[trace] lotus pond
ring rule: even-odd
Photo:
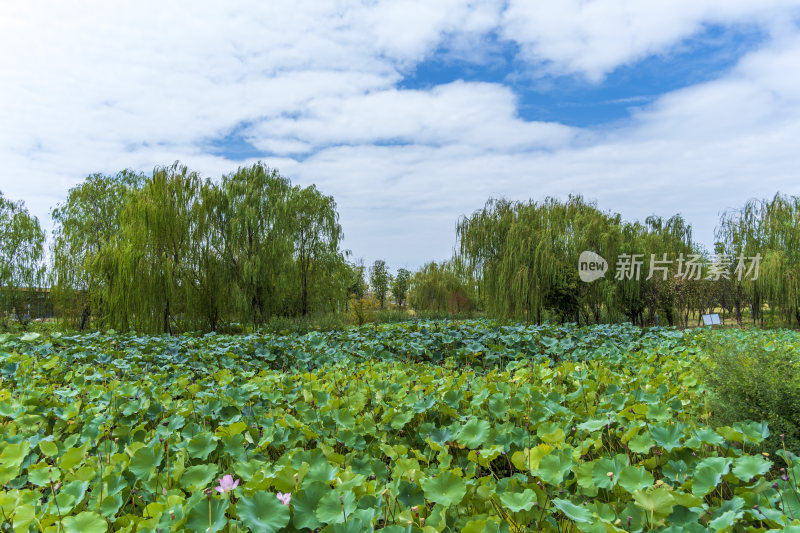
[[[190,531],[459,532],[584,531],[800,531],[799,460],[789,451],[765,452],[762,445],[770,429],[758,420],[719,427],[709,425],[710,408],[701,370],[703,336],[731,333],[607,326],[529,326],[473,322],[402,324],[305,335],[158,337],[114,334],[54,335],[0,335],[0,530],[20,532]]]

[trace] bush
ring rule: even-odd
[[[414,315],[405,309],[383,309],[376,312],[376,318],[379,323],[383,324],[403,322],[414,320]]]
[[[712,422],[721,425],[731,425],[736,422],[749,421],[767,421],[771,434],[764,444],[770,452],[783,448],[780,434],[784,434],[787,448],[796,454],[800,453],[800,354],[798,350],[800,342],[796,333],[788,332],[761,332],[750,330],[724,336],[712,334],[705,347],[709,357],[706,367],[706,381],[712,394]]]
[[[311,331],[327,331],[348,329],[348,325],[345,315],[337,313],[322,313],[307,316],[289,317],[273,316],[260,331],[281,334],[294,333],[303,335]]]
[[[369,295],[359,298],[354,295],[350,298],[349,310],[347,315],[349,323],[359,326],[369,322],[374,322],[376,317],[375,312],[378,306],[377,302],[373,296]]]

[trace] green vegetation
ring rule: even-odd
[[[0,192],[0,325],[8,327],[11,313],[23,318],[28,312],[27,306],[30,302],[30,291],[23,290],[39,287],[44,273],[42,265],[43,246],[45,237],[37,219],[32,217],[21,202],[14,203],[8,200]]]
[[[800,324],[800,197],[777,195],[771,200],[752,200],[739,210],[734,210],[724,213],[718,235],[720,249],[734,258],[744,255],[763,255],[762,273],[755,282],[746,277],[742,281],[736,280],[735,285],[729,292],[737,318],[741,322],[742,307],[750,306],[753,323],[759,322],[764,325],[764,303],[768,304],[771,313],[777,313],[786,324]]]
[[[66,201],[51,212],[55,224],[49,268],[44,271],[44,233],[22,205],[0,198],[0,327],[8,331],[12,321],[54,313],[65,328],[134,330],[155,333],[255,331],[277,321],[296,320],[298,330],[308,330],[309,317],[338,314],[328,322],[361,324],[374,319],[370,302],[359,302],[370,293],[388,321],[412,315],[396,312],[408,307],[417,314],[475,315],[539,324],[549,321],[580,324],[623,323],[688,327],[699,323],[702,314],[716,312],[741,326],[748,319],[763,327],[793,327],[800,323],[800,197],[777,194],[772,200],[754,200],[722,214],[713,251],[695,242],[691,226],[680,215],[647,217],[644,222],[624,220],[620,214],[604,211],[580,196],[524,202],[490,199],[483,208],[457,222],[455,255],[448,261],[427,263],[414,272],[400,268],[394,276],[385,260],[376,258],[367,272],[363,260],[348,262],[351,251],[342,249],[343,236],[334,199],[311,187],[300,187],[261,163],[240,169],[214,182],[177,163],[145,175],[125,170],[113,176],[94,174],[69,191]],[[591,283],[581,280],[579,257],[591,251],[611,268]]]
[[[342,233],[334,200],[311,187],[296,187],[276,172],[260,164],[240,169],[216,185],[177,163],[169,167],[156,168],[150,178],[126,172],[113,176],[94,175],[70,192],[67,201],[52,212],[57,225],[55,236],[53,274],[54,293],[62,312],[73,325],[83,329],[91,317],[95,326],[154,332],[225,329],[234,322],[263,326],[275,316],[302,316],[333,309],[347,298],[347,265],[339,248]]]
[[[384,260],[376,260],[370,270],[370,284],[376,299],[378,300],[380,308],[383,309],[387,293],[390,287],[392,280]]]
[[[503,325],[488,321],[407,323],[301,335],[138,336],[133,334],[0,335],[0,485],[1,530],[24,532],[187,531],[462,532],[581,531],[759,531],[800,527],[799,460],[789,441],[774,454],[769,444],[776,431],[757,418],[716,424],[715,404],[724,398],[724,389],[707,388],[704,364],[720,364],[716,348],[743,342],[746,333],[731,331],[644,329],[628,325],[562,326]],[[791,354],[794,366],[798,334],[777,331],[745,338],[753,349]]]
[[[131,172],[87,177],[52,214],[56,223],[48,272],[44,267],[44,233],[22,204],[0,199],[0,328],[0,368],[0,531],[54,533],[122,531],[522,532],[755,531],[800,531],[800,355],[800,335],[787,330],[678,330],[643,327],[654,322],[687,326],[708,310],[763,326],[800,324],[800,198],[779,196],[722,214],[714,257],[693,241],[691,228],[681,216],[629,222],[577,197],[524,203],[495,200],[457,225],[458,252],[450,260],[392,274],[385,260],[374,260],[368,274],[363,259],[349,263],[334,199],[313,187],[298,187],[261,163],[241,169],[213,183],[177,163],[146,176]],[[583,281],[577,265],[584,250],[601,255],[612,265],[646,252],[651,258],[649,271]],[[29,328],[30,319],[53,305],[62,321]],[[653,271],[655,259],[677,258],[680,273]],[[745,258],[762,258],[759,276],[745,270]],[[693,266],[711,271],[709,276],[680,275]]]
[[[730,331],[725,336],[712,336],[704,348],[709,355],[705,370],[705,380],[714,391],[714,402],[712,409],[715,424],[723,425],[742,420],[763,420],[767,422],[772,432],[766,443],[771,452],[782,449],[784,445],[791,450],[800,451],[800,353],[796,334],[787,332],[768,333],[752,330],[748,331]]]
[[[416,309],[430,312],[459,314],[475,308],[477,303],[477,298],[474,281],[461,266],[458,260],[440,263],[431,262],[423,266],[412,278],[410,282],[410,303]]]
[[[396,276],[393,277],[391,285],[391,293],[400,309],[404,307],[406,302],[412,276],[412,273],[406,269],[400,268],[397,272]]]
[[[709,283],[676,279],[673,274],[652,276],[645,269],[639,277],[615,279],[611,275],[588,284],[580,281],[577,267],[580,254],[585,250],[597,252],[613,266],[623,254],[652,254],[658,258],[702,253],[692,240],[690,227],[679,215],[666,220],[650,216],[644,223],[623,221],[619,214],[605,213],[578,195],[563,202],[550,198],[542,202],[489,201],[483,210],[461,220],[458,225],[459,253],[475,279],[481,280],[481,291],[487,311],[493,316],[542,323],[548,315],[563,322],[590,323],[626,321],[641,325],[654,322],[655,315],[660,312],[668,325],[676,325],[685,308],[687,320],[689,309],[712,308],[696,297],[709,289]]]

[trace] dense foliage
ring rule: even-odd
[[[196,331],[252,331],[289,316],[305,323],[309,316],[328,314],[330,321],[361,323],[371,304],[359,301],[370,291],[381,310],[398,311],[407,306],[424,313],[478,313],[495,318],[530,322],[621,323],[688,326],[703,314],[717,311],[741,324],[748,319],[763,326],[800,324],[800,197],[778,194],[770,200],[752,200],[721,215],[713,251],[694,241],[691,226],[680,215],[647,217],[644,222],[624,220],[620,214],[604,211],[580,196],[524,202],[491,199],[483,208],[458,220],[456,253],[449,261],[424,263],[415,273],[400,268],[394,277],[384,259],[376,259],[367,273],[363,262],[349,264],[334,199],[311,186],[301,188],[262,163],[244,167],[214,182],[177,163],[145,175],[125,170],[115,175],[93,174],[69,191],[66,201],[51,211],[55,224],[48,276],[44,276],[44,233],[22,204],[0,199],[0,327],[8,330],[10,312],[35,304],[33,316],[45,316],[55,304],[56,315],[74,329],[110,327],[156,333]],[[584,252],[592,254],[614,268],[591,282],[581,278]],[[352,302],[357,302],[359,319],[352,320]]]
[[[784,444],[792,450],[800,450],[800,353],[795,332],[762,332],[751,330],[747,331],[732,331],[727,334],[709,337],[703,349],[708,355],[704,370],[705,380],[715,393],[712,408],[715,423],[724,425],[741,420],[765,420],[773,432],[767,441],[768,448],[773,451],[782,448]]]
[[[682,332],[626,326],[523,326],[474,321],[464,323],[373,326],[323,334],[178,337],[147,337],[117,334],[0,336],[0,481],[3,530],[99,533],[107,531],[385,531],[389,532],[596,531],[701,531],[762,530],[800,524],[797,450],[761,454],[769,429],[758,420],[709,427],[711,399],[702,379],[703,345],[730,332]],[[800,342],[796,335],[785,333],[782,342]]]
[[[31,216],[22,202],[13,202],[5,198],[0,191],[0,325],[6,326],[11,312],[22,318],[27,312],[31,300],[29,291],[38,288],[42,283],[44,271],[42,263],[45,235],[36,218]]]
[[[409,302],[416,309],[426,311],[460,313],[474,309],[477,305],[478,298],[475,289],[475,281],[462,266],[461,262],[456,259],[439,263],[430,262],[422,266],[411,278],[409,282]]]
[[[755,281],[746,277],[733,280],[730,295],[730,304],[741,321],[742,308],[750,307],[753,322],[759,321],[764,324],[764,303],[768,304],[770,311],[779,313],[787,324],[795,323],[800,324],[800,197],[776,194],[771,200],[751,200],[741,208],[724,213],[717,234],[720,250],[735,259],[743,255],[763,255],[762,274]]]
[[[348,267],[339,248],[342,233],[333,199],[320,193],[315,187],[293,187],[287,179],[261,164],[245,167],[215,183],[178,164],[156,168],[150,177],[124,172],[114,176],[93,175],[70,192],[66,202],[52,212],[56,225],[53,271],[54,292],[64,314],[82,329],[91,316],[96,325],[155,332],[171,332],[190,329],[213,331],[237,322],[263,326],[272,316],[304,316],[319,310],[331,310],[347,299]]]
[[[645,223],[623,221],[619,214],[605,213],[578,195],[563,202],[550,198],[542,202],[515,202],[490,200],[484,208],[458,222],[459,255],[482,283],[482,291],[487,309],[492,315],[541,323],[548,313],[555,318],[581,323],[624,320],[639,324],[652,321],[652,317],[660,310],[669,325],[677,324],[680,311],[690,303],[679,298],[683,287],[672,275],[650,277],[646,270],[634,279],[606,277],[590,283],[580,282],[578,271],[579,256],[584,251],[594,251],[614,265],[622,254],[648,253],[660,258],[665,254],[676,257],[697,251],[691,237],[691,229],[679,215],[666,220],[650,216]]]

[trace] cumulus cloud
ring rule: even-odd
[[[310,100],[302,115],[266,120],[250,132],[252,142],[258,145],[261,137],[281,139],[286,137],[300,139],[316,146],[344,144],[399,143],[441,146],[455,144],[471,145],[477,151],[496,149],[507,150],[524,149],[533,150],[564,145],[572,135],[572,129],[559,124],[524,121],[516,118],[516,98],[508,87],[484,83],[466,83],[459,81],[424,91],[391,89],[369,92],[350,97],[323,97]]]
[[[547,72],[558,74],[579,73],[598,83],[604,75],[622,65],[626,65],[653,54],[665,53],[688,37],[699,32],[704,26],[714,24],[725,25],[744,24],[773,26],[800,15],[800,1],[796,0],[652,0],[644,2],[637,0],[565,0],[557,2],[531,2],[524,0],[511,0],[503,15],[502,34],[518,43],[525,58]]]

